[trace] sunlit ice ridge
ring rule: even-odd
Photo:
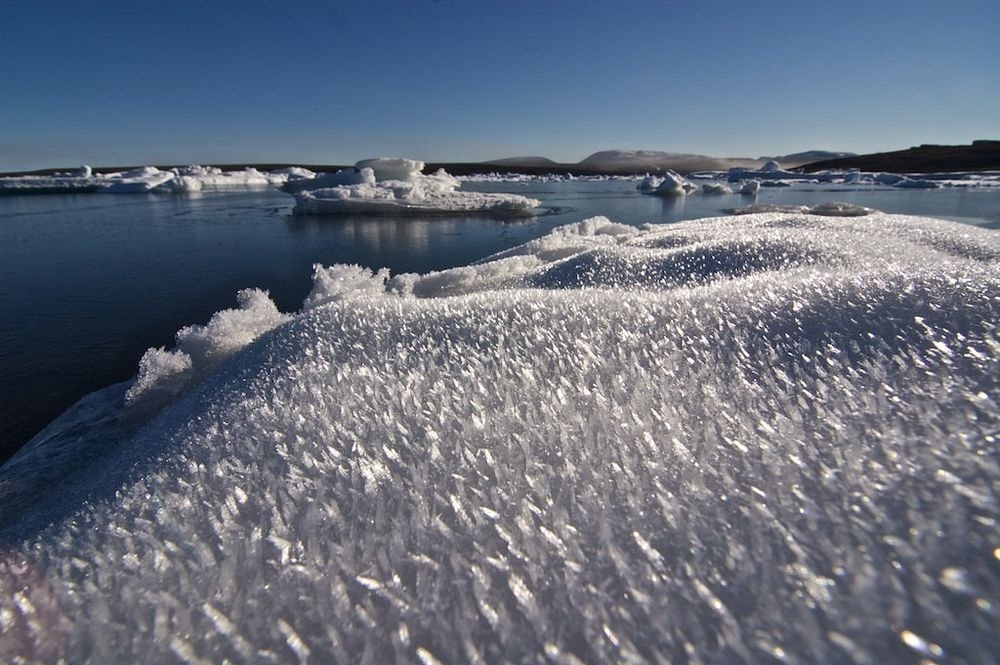
[[[51,425],[0,471],[0,653],[14,662],[151,662],[687,662],[990,662],[1000,648],[996,627],[1000,588],[997,323],[1000,318],[1000,237],[995,232],[936,220],[874,213],[844,218],[834,207],[722,217],[638,229],[594,217],[466,267],[421,276],[348,266],[316,266],[313,290],[298,313],[280,313],[262,290],[241,291],[238,307],[178,332],[176,348],[149,350],[134,381],[91,396]]]

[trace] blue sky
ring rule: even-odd
[[[0,0],[0,171],[79,164],[104,165],[265,161],[347,164],[368,156],[401,155],[427,160],[470,161],[529,154],[574,162],[600,149],[650,149],[724,156],[759,156],[814,148],[863,152],[902,148],[919,143],[965,143],[978,138],[1000,138],[1000,1],[932,1],[603,2],[437,0],[290,2],[229,2],[221,0],[150,2]]]

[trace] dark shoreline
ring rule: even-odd
[[[1000,141],[992,140],[980,140],[968,145],[951,146],[926,144],[903,150],[855,156],[822,161],[804,165],[799,168],[808,173],[829,169],[859,169],[863,171],[899,173],[921,173],[1000,170]]]

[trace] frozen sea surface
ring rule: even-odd
[[[766,212],[636,229],[595,217],[470,266],[431,274],[394,276],[347,266],[320,267],[303,311],[278,316],[261,292],[243,294],[239,307],[181,335],[172,362],[151,362],[144,375],[150,389],[121,407],[126,386],[113,387],[53,427],[0,470],[0,653],[5,661],[136,662],[584,662],[773,663],[993,662],[999,649],[1000,555],[998,356],[1000,308],[1000,237],[991,231],[941,221],[875,213],[855,218]],[[93,452],[74,461],[73,441]]]

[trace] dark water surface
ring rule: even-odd
[[[192,196],[87,194],[0,197],[0,461],[5,459],[69,405],[87,393],[132,377],[143,352],[150,346],[172,346],[175,331],[187,324],[205,323],[214,311],[235,306],[235,292],[253,286],[268,289],[282,311],[296,311],[311,287],[311,264],[354,263],[374,268],[388,267],[394,272],[424,272],[462,265],[544,234],[556,226],[601,214],[623,223],[667,222],[721,214],[728,208],[752,203],[813,204],[830,201],[844,201],[895,212],[941,217],[1000,229],[1000,191],[952,189],[928,191],[811,186],[762,190],[755,200],[739,196],[695,196],[674,200],[638,195],[632,181],[575,182],[543,183],[478,183],[465,188],[520,193],[542,199],[545,211],[529,219],[480,216],[394,219],[351,216],[314,218],[291,216],[292,197],[273,191]]]

